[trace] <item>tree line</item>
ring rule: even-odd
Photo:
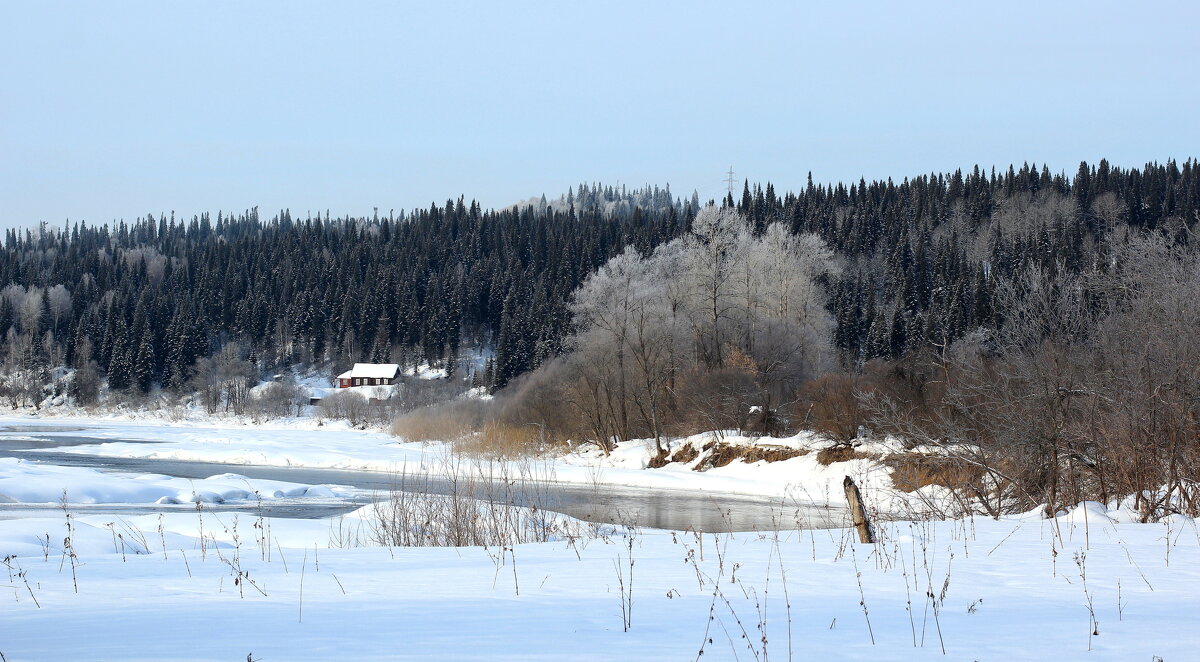
[[[665,188],[623,189],[593,184],[495,211],[461,199],[423,209],[364,218],[294,217],[287,209],[264,221],[256,210],[179,220],[166,213],[108,225],[71,224],[6,232],[0,263],[1,396],[14,407],[63,396],[93,402],[104,382],[114,394],[202,392],[211,403],[239,402],[252,381],[296,365],[329,369],[355,361],[428,362],[476,385],[508,393],[513,420],[535,423],[544,434],[609,443],[716,428],[782,432],[808,426],[848,440],[864,425],[982,455],[958,458],[979,469],[960,481],[973,498],[1005,508],[1172,484],[1173,496],[1146,496],[1150,511],[1183,498],[1197,467],[1191,328],[1200,190],[1195,159],[1130,168],[1082,163],[1072,177],[1030,164],[857,183],[815,184],[788,193],[748,182],[722,200],[677,199]],[[1133,463],[1120,449],[1148,449]]]
[[[109,225],[73,224],[7,232],[0,260],[0,331],[8,341],[7,363],[43,376],[59,365],[77,367],[95,360],[97,373],[117,389],[183,388],[200,357],[216,355],[229,341],[241,344],[244,357],[260,368],[354,360],[450,363],[464,347],[488,347],[494,359],[482,379],[498,387],[559,353],[570,328],[569,295],[599,266],[631,245],[643,254],[687,233],[701,205],[698,199],[671,201],[669,189],[622,190],[585,184],[552,201],[487,212],[461,199],[406,213],[366,218],[294,217],[287,209],[264,221],[256,209],[237,214],[198,215],[185,222],[165,214]],[[1113,231],[1125,227],[1184,235],[1197,210],[1196,163],[1191,160],[1128,169],[1082,164],[1074,178],[1027,165],[1001,173],[973,170],[903,180],[808,186],[802,191],[778,195],[772,186],[744,186],[740,200],[731,195],[720,205],[737,209],[757,235],[776,222],[796,234],[814,234],[837,255],[842,268],[818,279],[834,322],[833,341],[843,365],[902,356],[933,343],[946,344],[973,329],[1003,324],[995,302],[995,286],[1037,267],[1051,274],[1081,272],[1104,260]]]
[[[999,513],[1124,497],[1146,518],[1200,509],[1200,357],[1189,332],[1200,320],[1200,252],[1192,237],[1197,215],[1194,161],[1140,173],[1082,166],[1074,181],[1026,166],[1003,177],[955,176],[906,182],[898,190],[963,193],[939,211],[937,194],[915,206],[933,215],[911,225],[865,224],[868,210],[836,205],[826,214],[800,215],[793,195],[773,215],[770,191],[745,186],[742,198],[700,208],[683,235],[650,249],[628,248],[588,277],[571,298],[572,329],[557,357],[512,385],[497,404],[473,414],[468,407],[450,407],[450,416],[518,427],[533,422],[550,438],[596,440],[606,451],[626,439],[653,437],[659,448],[658,463],[667,461],[663,438],[716,429],[770,434],[814,428],[852,447],[865,431],[892,434],[920,453],[895,467],[910,490],[934,483],[952,488],[964,508]],[[889,188],[873,199],[870,186],[850,187],[846,199],[890,207]],[[865,233],[841,231],[854,224],[895,239],[875,242]],[[1155,194],[1132,186],[1148,182],[1171,185]]]
[[[629,243],[651,246],[674,234],[685,221],[673,208],[659,214],[609,218],[600,210],[554,212],[529,208],[488,211],[460,200],[394,217],[293,219],[287,209],[265,222],[254,209],[238,215],[199,215],[184,223],[166,215],[111,225],[76,225],[7,232],[0,260],[0,331],[6,339],[5,389],[12,402],[36,403],[54,368],[67,365],[106,381],[114,391],[146,392],[158,388],[177,392],[191,388],[200,359],[219,356],[228,344],[261,375],[293,365],[321,366],[359,361],[429,363],[453,370],[467,347],[493,355],[478,380],[498,387],[557,352],[568,320],[566,298],[590,271]]]

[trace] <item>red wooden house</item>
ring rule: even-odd
[[[393,385],[399,382],[400,366],[396,364],[384,364],[356,363],[352,369],[340,374],[336,378],[338,388],[344,388],[362,386],[374,386]]]

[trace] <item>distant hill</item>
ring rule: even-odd
[[[295,217],[286,209],[265,221],[256,210],[185,218],[149,215],[130,224],[8,230],[0,256],[0,370],[13,388],[48,382],[55,366],[90,366],[115,389],[181,388],[197,376],[197,362],[232,345],[264,375],[286,366],[366,361],[427,364],[454,370],[463,352],[491,353],[480,383],[497,387],[555,356],[572,330],[568,302],[585,277],[629,245],[644,253],[687,232],[699,204],[695,192],[685,201],[665,186],[623,187],[584,183],[553,199],[541,197],[495,211],[461,199],[386,218]],[[833,341],[843,365],[854,366],[874,358],[898,358],[1008,323],[1000,291],[1034,273],[1051,286],[1069,276],[1101,269],[1129,235],[1150,232],[1190,245],[1200,213],[1200,169],[1191,158],[1125,170],[1106,163],[1082,164],[1074,177],[1029,164],[989,173],[979,169],[893,180],[822,185],[810,183],[802,190],[778,193],[770,183],[750,185],[724,201],[746,217],[755,232],[780,221],[792,232],[814,233],[833,250],[842,267],[819,281],[835,323]]]

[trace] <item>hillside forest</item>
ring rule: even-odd
[[[773,436],[814,429],[852,449],[864,436],[890,434],[910,445],[944,450],[927,474],[948,475],[958,493],[992,513],[1135,493],[1145,512],[1198,509],[1200,459],[1200,244],[1192,234],[1200,217],[1200,164],[1193,159],[1134,168],[1082,163],[1072,176],[1030,164],[857,183],[816,184],[785,192],[749,182],[719,201],[677,197],[667,188],[628,189],[585,182],[557,198],[486,210],[462,198],[414,210],[353,219],[279,211],[267,220],[256,210],[181,218],[158,212],[130,222],[8,230],[0,256],[0,400],[15,409],[65,401],[80,406],[146,406],[198,397],[210,411],[251,408],[250,387],[279,374],[335,373],[358,361],[433,367],[447,376],[387,410],[409,428],[449,420],[477,432],[486,426],[536,431],[537,444],[585,440],[607,451],[628,439],[653,438],[665,460],[666,439],[706,430],[733,430]],[[495,398],[463,400],[467,388]]]

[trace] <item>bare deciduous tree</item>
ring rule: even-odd
[[[733,209],[709,207],[701,210],[688,237],[660,246],[649,258],[630,248],[601,267],[575,294],[572,311],[577,331],[568,344],[573,354],[555,368],[570,372],[569,400],[582,412],[595,436],[606,441],[644,433],[655,438],[661,455],[663,431],[692,416],[678,412],[679,408],[712,407],[714,402],[699,402],[707,396],[721,403],[715,409],[741,408],[722,417],[723,424],[743,427],[752,407],[762,411],[763,433],[774,418],[770,413],[829,357],[832,322],[814,279],[833,268],[832,254],[816,236],[792,236],[782,224],[770,225],[762,237],[753,236],[744,220]],[[736,396],[714,382],[724,378],[737,383]],[[756,386],[746,391],[743,376]]]

